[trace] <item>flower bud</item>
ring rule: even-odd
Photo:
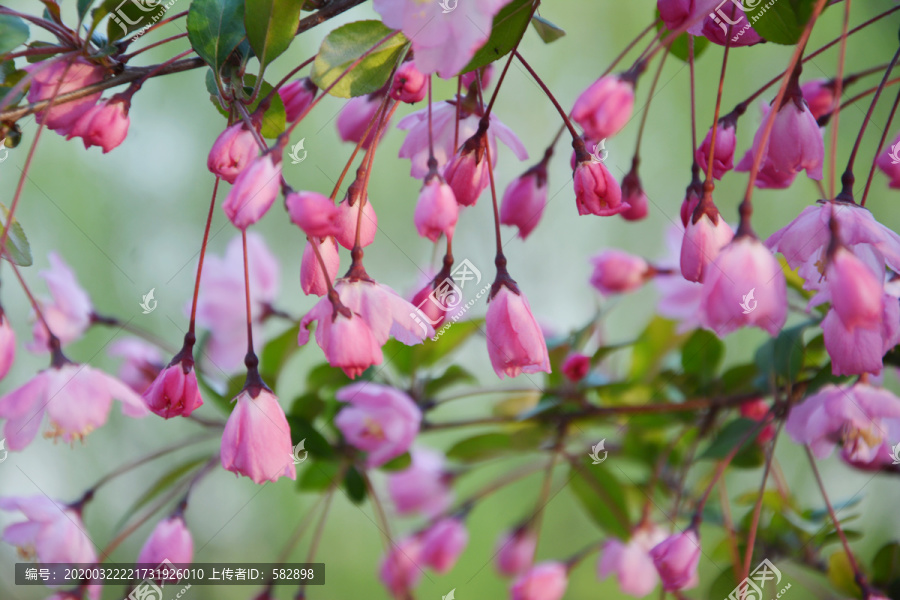
[[[245,127],[243,123],[236,123],[225,130],[216,140],[208,156],[207,165],[210,172],[220,177],[229,183],[233,184],[238,176],[258,155],[258,146],[253,133]]]
[[[299,119],[312,102],[318,90],[317,86],[308,78],[301,78],[293,81],[281,87],[278,91],[278,93],[285,107],[286,120],[291,123]]]
[[[414,61],[408,61],[399,67],[394,77],[390,93],[391,98],[406,103],[413,104],[424,99],[427,93],[427,86],[428,78],[416,68]]]

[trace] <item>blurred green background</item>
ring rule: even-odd
[[[36,262],[24,275],[39,296],[46,291],[36,272],[47,266],[47,253],[56,249],[75,270],[99,312],[130,320],[178,345],[181,340],[213,178],[206,168],[206,154],[225,122],[208,101],[203,68],[150,81],[132,102],[130,135],[123,145],[107,155],[44,131],[17,215],[28,235]],[[560,143],[550,171],[551,198],[541,223],[526,244],[504,227],[504,244],[510,267],[541,323],[560,333],[582,326],[601,308],[606,311],[605,342],[631,340],[653,314],[656,296],[652,285],[622,300],[602,300],[589,284],[589,255],[613,246],[655,259],[663,256],[663,231],[677,219],[691,164],[688,65],[670,57],[665,66],[652,107],[643,144],[641,175],[651,203],[649,218],[633,224],[618,218],[577,217],[566,143]],[[274,561],[290,533],[317,500],[286,479],[263,487],[218,469],[197,488],[186,515],[195,539],[196,561]],[[24,452],[12,454],[0,467],[1,495],[46,495],[71,502],[99,477],[126,461],[203,431],[192,422],[124,419],[114,407],[109,424],[72,448],[39,438]],[[539,13],[568,31],[565,37],[547,46],[529,29],[520,50],[567,108],[653,16],[652,0],[545,2]],[[411,219],[420,183],[408,177],[409,161],[395,158],[405,133],[392,129],[379,150],[369,193],[379,218],[380,233],[365,254],[369,274],[400,291],[409,291],[436,260],[432,245],[417,236]],[[497,535],[533,512],[542,476],[537,473],[480,503],[468,519],[471,544],[455,568],[443,577],[427,571],[415,597],[436,600],[455,587],[458,600],[505,598],[507,584],[489,565]],[[358,508],[338,493],[316,559],[327,564],[327,586],[308,590],[310,600],[388,597],[375,575],[384,549],[370,502]],[[502,148],[497,173],[499,190],[539,158],[558,127],[559,116],[519,65],[514,64],[497,101],[496,114],[521,137],[533,158],[522,164]],[[832,457],[821,465],[835,502],[864,494],[853,528],[867,533],[855,546],[865,564],[879,547],[900,534],[896,482],[853,471]],[[328,98],[297,128],[291,142],[305,138],[309,157],[299,165],[284,164],[284,175],[294,188],[329,192],[352,149],[337,138],[334,120],[344,101]],[[175,464],[216,449],[217,441],[183,451],[122,477],[103,489],[84,514],[91,537],[101,548],[112,539],[135,498]],[[602,535],[565,488],[567,469],[558,469],[553,495],[543,523],[538,559],[567,557]],[[299,317],[315,303],[299,290],[299,266],[304,237],[286,218],[279,201],[257,227],[281,261],[282,283],[277,306]],[[770,44],[731,52],[722,107],[729,110],[786,66],[792,48]],[[477,205],[461,214],[453,252],[491,276],[494,244],[490,199],[485,193]],[[785,224],[820,196],[813,182],[801,175],[789,191],[756,191],[754,225],[762,238]],[[14,369],[0,385],[3,393],[27,380],[47,362],[20,348],[30,337],[29,309],[22,291],[8,274],[2,300],[19,336],[20,350]],[[846,72],[888,62],[896,46],[896,15],[850,39]],[[324,35],[338,24],[375,16],[368,3],[299,37],[269,71],[272,82],[316,51]],[[711,123],[723,48],[712,45],[697,63],[698,136],[702,139]],[[792,490],[814,509],[823,505],[802,452],[784,435],[777,455]],[[597,582],[595,553],[574,570],[566,599],[623,598],[614,581]],[[825,579],[782,559],[777,564],[791,583],[790,599],[842,597]],[[294,355],[276,390],[285,403],[300,394],[304,374],[323,357],[313,344]],[[457,482],[457,497],[464,498],[500,474],[543,458],[537,453],[492,462]],[[703,538],[702,586],[686,595],[703,599],[712,580],[730,564],[718,533],[710,529]],[[70,348],[70,358],[114,371],[118,364],[105,354],[115,331],[101,328]],[[36,126],[31,118],[23,121],[24,141],[0,166],[0,201],[9,204]],[[49,596],[45,589],[12,586],[15,549],[0,544],[0,599],[27,600]],[[609,169],[620,179],[630,165],[640,110],[631,124],[607,144]],[[895,90],[890,90],[874,115],[858,159],[857,181],[864,181]],[[864,100],[841,112],[838,165],[840,173],[869,104]],[[747,175],[731,173],[717,187],[715,198],[722,213],[734,223]],[[877,174],[868,205],[880,221],[897,230],[900,218],[882,175]],[[477,338],[456,356],[488,386],[500,386],[489,366],[483,340]],[[488,415],[493,397],[479,396],[440,410],[434,420]],[[748,359],[765,336],[755,330],[735,334],[728,339],[728,363]],[[186,597],[196,600],[236,600],[254,597],[254,587],[194,587]],[[843,6],[828,9],[809,44],[814,49],[840,34]],[[219,255],[237,233],[217,207],[209,250]],[[154,522],[139,529],[112,554],[115,562],[132,562]],[[806,64],[803,80],[835,74],[837,47]],[[730,473],[727,487],[734,496],[757,489],[761,471]],[[854,2],[851,26],[895,5],[889,0]],[[749,145],[760,116],[755,105],[739,123],[738,159]],[[478,430],[425,433],[419,443],[443,449]],[[188,48],[186,39],[143,54],[138,64],[157,64]],[[156,289],[157,311],[145,316],[137,304],[149,289]],[[43,9],[36,0],[6,0],[4,5],[33,14]],[[390,519],[394,536],[415,529],[420,519]],[[136,47],[182,31],[183,21],[147,36]],[[612,454],[604,467],[635,471],[629,457]],[[638,85],[638,108],[645,102],[655,63]],[[456,83],[437,84],[435,100],[450,97]],[[290,559],[302,562],[310,537],[308,533]],[[871,76],[851,89],[850,96],[877,83]],[[218,419],[217,409],[209,403],[197,414]],[[706,477],[709,463],[692,471],[692,481]],[[122,589],[107,589],[104,599],[121,598]],[[74,14],[74,1],[62,2],[66,17]],[[189,0],[178,0],[172,11],[187,10]],[[375,487],[384,492],[384,477],[375,473]],[[18,518],[0,513],[3,527]],[[283,589],[277,598],[291,598],[295,589]],[[527,378],[507,384],[530,387]],[[732,507],[738,519],[748,507]],[[596,440],[613,430],[598,428]],[[482,302],[470,314],[484,315]],[[273,334],[286,326],[270,324]]]

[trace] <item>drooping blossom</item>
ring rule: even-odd
[[[443,235],[452,240],[459,213],[459,205],[452,189],[436,172],[432,179],[427,179],[420,192],[414,214],[414,221],[419,235],[435,242]]]
[[[510,600],[561,600],[565,594],[568,583],[568,575],[566,566],[558,562],[544,562],[536,565],[519,576],[512,584],[510,588]]]
[[[595,266],[589,282],[602,294],[611,295],[633,291],[641,287],[651,273],[650,265],[641,257],[622,251],[610,248],[591,258],[590,262]]]
[[[443,168],[461,145],[477,132],[480,120],[479,116],[460,106],[460,117],[457,134],[457,102],[442,101],[432,104],[432,133],[435,158],[439,169]],[[411,176],[421,180],[429,173],[428,109],[426,108],[406,116],[398,122],[397,127],[408,132],[399,152],[399,157],[411,159]],[[490,116],[490,125],[485,135],[489,145],[492,164],[496,166],[498,158],[498,139],[508,146],[519,160],[527,160],[528,153],[516,134],[500,121],[493,111]]]
[[[635,89],[633,77],[622,75],[608,75],[599,79],[588,87],[577,99],[571,113],[572,118],[583,128],[586,137],[595,140],[604,140],[617,134],[631,118],[635,99]]]
[[[889,435],[889,422],[900,423],[900,399],[888,390],[860,382],[855,384],[839,386],[829,384],[792,409],[785,424],[785,430],[795,442],[807,445],[817,458],[827,458],[839,444],[842,459],[851,464],[863,467],[881,465],[891,454],[891,445],[896,442]]]
[[[650,551],[667,537],[664,531],[655,525],[650,524],[635,529],[627,543],[612,537],[603,545],[597,567],[597,575],[600,580],[615,574],[620,590],[634,597],[643,598],[656,588],[659,578]]]
[[[281,189],[281,157],[274,153],[268,153],[263,156],[253,160],[237,177],[223,204],[223,209],[234,226],[243,230],[260,220],[273,204]]]
[[[380,14],[385,25],[393,29],[399,29],[411,40],[417,68],[424,74],[437,73],[446,79],[456,76],[469,62],[478,50],[489,39],[493,18],[510,0],[489,0],[453,4],[454,8],[448,11],[438,2],[422,2],[418,0],[374,0],[373,7]]]
[[[832,309],[837,315],[846,329],[862,328],[872,330],[880,329],[884,309],[884,274],[882,269],[877,273],[873,272],[863,261],[845,247],[839,246],[828,258],[825,274],[826,290],[820,296],[826,294],[832,305]]]
[[[449,485],[451,477],[445,468],[443,455],[429,448],[419,447],[411,450],[412,463],[409,467],[401,471],[389,474],[387,480],[387,488],[397,513],[403,515],[418,513],[433,518],[445,512],[453,500],[453,494]]]
[[[723,175],[734,168],[733,162],[737,140],[736,135],[736,120],[726,118],[719,121],[716,127],[716,134],[715,147],[713,151],[713,178],[722,179]],[[713,130],[710,129],[696,153],[697,162],[704,174],[708,171],[709,159]]]
[[[883,366],[883,356],[900,342],[900,301],[895,294],[884,293],[882,302],[884,308],[880,321],[880,326],[874,330],[863,328],[848,329],[843,323],[835,310],[830,310],[821,323],[825,348],[831,358],[832,373],[837,376],[869,373],[877,375],[881,373]]]
[[[33,559],[42,564],[93,564],[98,560],[93,542],[89,538],[79,510],[51,499],[45,495],[28,496],[0,497],[0,510],[23,513],[26,520],[14,523],[5,528],[2,535],[4,541],[18,548],[20,553],[24,558]]]
[[[889,187],[893,189],[900,189],[900,134],[892,144],[879,153],[875,161],[876,166],[888,177],[889,183]]]
[[[113,399],[121,401],[123,413],[131,417],[143,417],[149,413],[140,397],[133,390],[117,379],[87,365],[79,365],[68,362],[54,361],[60,363],[41,371],[23,385],[9,392],[0,399],[0,419],[6,419],[4,433],[10,450],[22,450],[33,440],[43,420],[44,414],[48,416],[49,428],[44,436],[61,439],[67,443],[82,440],[90,433],[106,423]]]
[[[333,282],[337,275],[340,265],[340,257],[337,243],[333,238],[329,237],[318,242],[318,250],[326,269],[324,273],[312,246],[312,242],[307,242],[303,252],[301,263],[301,288],[306,295],[312,294],[323,297],[328,291],[328,283]]]
[[[178,416],[187,417],[196,409],[203,404],[194,368],[194,362],[191,343],[176,355],[166,368],[162,370],[150,386],[143,394],[143,398],[149,409],[154,413],[166,419]]]
[[[90,326],[93,307],[87,292],[82,288],[68,264],[55,252],[51,252],[48,256],[51,268],[38,273],[45,281],[51,296],[51,300],[39,299],[43,316],[51,330],[63,346],[80,338]],[[26,347],[33,352],[47,352],[49,348],[49,334],[39,318],[33,325],[33,342]]]
[[[524,241],[539,223],[546,205],[548,197],[547,174],[546,162],[542,161],[511,182],[504,193],[500,210],[500,222],[505,225],[518,227],[518,236]]]
[[[734,2],[720,3],[711,7],[709,12],[699,24],[699,33],[717,45],[735,47],[744,47],[760,43],[764,40],[751,25],[745,12],[743,5],[740,1]],[[697,25],[690,28],[691,33],[697,32]]]
[[[342,212],[329,197],[314,191],[302,191],[288,194],[285,200],[285,204],[289,215],[292,222],[303,230],[309,237],[326,237],[333,236],[341,231],[342,219]]]
[[[720,251],[732,240],[734,234],[732,229],[720,214],[708,193],[704,195],[687,224],[682,242],[680,258],[681,273],[686,280],[699,282],[703,281],[711,265],[719,255]]]
[[[345,105],[339,114],[336,123],[339,135],[343,141],[358,144],[366,136],[361,148],[366,149],[370,148],[380,121],[380,109],[384,98],[383,94],[378,92],[368,95],[351,98]],[[389,123],[382,123],[382,137],[389,127]]]
[[[142,394],[153,382],[164,366],[162,355],[156,346],[137,338],[128,337],[117,340],[110,345],[109,350],[110,356],[124,359],[118,373],[119,379],[137,393]]]
[[[593,214],[600,216],[610,216],[624,212],[630,206],[622,201],[622,191],[617,181],[601,162],[596,162],[589,159],[578,163],[574,173],[574,189],[576,197],[576,204],[579,215]]]
[[[390,95],[393,99],[406,103],[413,104],[423,100],[427,92],[427,84],[428,80],[426,76],[416,68],[415,61],[407,61],[400,66],[395,73],[391,88]]]
[[[0,381],[6,376],[14,362],[16,350],[16,339],[14,331],[10,325],[9,318],[0,307]]]
[[[485,147],[486,139],[484,133],[476,133],[463,144],[458,153],[451,158],[443,170],[443,177],[451,188],[458,203],[463,206],[474,206],[481,194],[488,186],[490,182],[490,175]]]
[[[638,175],[637,170],[633,168],[623,179],[621,184],[622,200],[624,204],[628,205],[627,209],[619,213],[626,221],[635,221],[644,219],[648,215],[649,209],[649,198],[643,188],[641,180]]]
[[[246,309],[243,302],[235,302],[234,298],[243,298],[245,293],[242,243],[241,236],[237,236],[229,242],[223,257],[207,254],[204,264],[197,308],[197,323],[208,331],[208,340],[204,349],[204,354],[216,368],[229,373],[242,366],[246,350]],[[247,244],[250,282],[251,310],[253,318],[254,340],[262,339],[259,319],[265,308],[273,303],[279,289],[280,265],[268,248],[262,236],[252,232],[247,232]]]
[[[566,378],[574,383],[582,380],[587,375],[591,368],[591,360],[588,356],[578,353],[574,353],[567,357],[562,366],[562,371]]]
[[[756,187],[762,189],[787,189],[792,185],[798,173],[797,171],[782,171],[766,156],[758,170],[755,182]],[[735,170],[739,172],[750,172],[754,159],[754,152],[751,147],[744,155],[737,165]]]
[[[286,121],[291,123],[299,119],[313,101],[318,90],[317,86],[308,78],[301,78],[293,81],[279,88],[278,93],[285,107]]]
[[[537,542],[536,535],[524,527],[520,527],[512,531],[506,533],[498,539],[494,560],[495,567],[500,574],[507,577],[513,577],[521,574],[528,570],[533,564]]]
[[[417,586],[423,573],[419,564],[421,548],[421,542],[418,536],[411,536],[402,539],[391,548],[382,562],[379,573],[379,577],[390,593],[397,600],[401,600],[408,596],[408,592]]]
[[[661,316],[675,321],[679,323],[677,331],[683,333],[700,326],[699,309],[702,292],[702,284],[686,280],[680,273],[679,262],[680,249],[683,242],[683,229],[677,225],[671,225],[666,231],[665,238],[667,251],[665,255],[656,262],[657,273],[652,280],[659,293],[659,298],[656,308],[657,313]]]
[[[121,144],[127,136],[130,123],[128,112],[130,105],[130,101],[121,99],[113,99],[102,101],[91,107],[76,121],[67,137],[69,140],[73,137],[81,137],[86,149],[97,145],[103,149],[103,153],[107,153]]]
[[[546,343],[541,329],[531,312],[527,299],[520,291],[514,291],[504,283],[490,298],[486,319],[486,332],[488,353],[494,370],[501,379],[505,377],[515,377],[523,373],[550,372],[550,364]]]
[[[193,560],[193,538],[182,516],[179,515],[160,520],[139,553],[136,563],[158,565],[167,560],[176,565],[190,564]]]
[[[815,79],[804,83],[801,87],[802,94],[814,118],[818,119],[832,112],[835,105],[835,85],[833,81],[829,79]]]
[[[420,559],[421,563],[430,567],[440,574],[445,574],[451,570],[468,543],[469,535],[464,523],[459,518],[449,517],[437,521],[421,534],[421,546]]]
[[[657,6],[666,28],[672,31],[678,30],[683,31],[687,30],[696,35],[701,35],[699,29],[703,20],[720,4],[722,0],[657,0]]]
[[[357,198],[351,207],[348,199],[344,199],[337,206],[340,211],[340,227],[335,237],[336,241],[348,250],[352,250],[356,241],[357,227],[360,233],[359,238],[361,247],[365,247],[373,243],[378,227],[378,221],[376,213],[368,197],[364,199]],[[362,205],[362,216],[360,220],[360,209]]]
[[[238,176],[259,154],[259,148],[253,133],[241,121],[226,128],[216,139],[208,156],[207,163],[208,170],[233,185]]]
[[[224,428],[221,444],[221,463],[224,469],[246,476],[258,484],[268,481],[276,482],[280,477],[296,478],[290,427],[276,396],[268,388],[251,386],[240,392],[234,401],[235,405]]]
[[[697,571],[701,554],[701,549],[698,534],[693,528],[684,532],[675,534],[666,538],[650,550],[650,555],[661,579],[665,590],[670,592],[694,588],[699,582],[699,576]]]
[[[354,447],[367,453],[366,465],[370,468],[376,468],[408,451],[419,430],[422,417],[421,411],[406,393],[388,386],[367,382],[361,382],[345,386],[336,393],[337,400],[346,404],[335,417],[335,424],[347,441]]]
[[[81,89],[104,80],[104,68],[81,57],[70,60],[53,58],[28,66],[27,69],[35,72],[29,88],[28,97],[29,103],[35,103]],[[49,111],[45,110],[36,113],[36,119],[50,129],[67,136],[80,117],[96,104],[101,95],[100,91],[82,98],[69,102],[55,104]]]

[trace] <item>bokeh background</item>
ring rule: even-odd
[[[55,249],[74,268],[98,310],[155,332],[174,345],[180,344],[213,178],[206,168],[206,153],[225,124],[206,93],[203,69],[150,80],[133,102],[128,140],[108,156],[44,131],[17,215],[29,237],[36,264],[23,273],[38,295],[46,293],[37,271],[48,266],[47,254]],[[550,169],[551,198],[541,224],[525,244],[507,227],[502,232],[511,272],[524,290],[539,321],[563,333],[584,325],[602,308],[607,342],[631,340],[655,312],[656,295],[652,285],[624,299],[602,300],[588,283],[590,255],[613,246],[655,259],[664,256],[664,231],[677,220],[691,163],[689,69],[683,61],[668,59],[652,105],[643,145],[641,174],[651,202],[649,218],[634,224],[614,218],[579,217],[575,208],[567,143],[560,143]],[[199,485],[186,512],[199,561],[274,561],[291,531],[317,499],[286,479],[263,487],[218,469]],[[124,462],[204,431],[191,422],[124,419],[115,407],[108,424],[72,448],[41,438],[0,465],[0,495],[42,495],[71,502],[98,478]],[[654,1],[567,0],[543,3],[540,13],[566,30],[567,36],[547,46],[529,29],[520,49],[567,108],[653,16]],[[393,129],[380,147],[369,191],[381,229],[366,254],[368,273],[398,290],[409,291],[437,259],[433,246],[417,236],[411,219],[420,183],[409,177],[409,162],[396,157],[405,132]],[[489,566],[497,535],[533,512],[542,475],[536,473],[479,504],[468,520],[472,541],[456,567],[444,577],[427,572],[416,596],[435,600],[455,588],[458,599],[505,598],[507,584]],[[370,503],[358,507],[338,493],[316,559],[327,563],[327,586],[309,589],[310,600],[388,597],[375,575],[384,549]],[[539,158],[559,125],[559,116],[521,67],[514,63],[497,101],[496,114],[521,137],[533,159],[523,164],[502,148],[496,177],[500,189]],[[836,503],[861,493],[862,503],[842,514],[859,514],[852,527],[866,533],[855,545],[865,564],[882,544],[898,537],[897,483],[852,471],[833,457],[821,466]],[[352,149],[336,136],[335,119],[344,102],[330,97],[297,128],[291,143],[304,138],[309,157],[299,165],[285,164],[284,173],[292,187],[329,192]],[[140,468],[106,486],[84,514],[91,537],[101,548],[115,536],[135,498],[175,464],[215,451],[216,439]],[[566,488],[561,468],[544,521],[538,558],[567,557],[601,535]],[[315,302],[301,293],[298,275],[304,236],[288,220],[279,202],[254,230],[263,234],[282,265],[278,306],[299,318]],[[731,52],[722,107],[727,111],[784,68],[793,49],[770,44]],[[756,191],[754,225],[763,237],[787,223],[820,196],[813,182],[801,175],[788,191]],[[491,276],[494,240],[488,194],[460,216],[453,252]],[[888,61],[896,46],[898,18],[893,16],[849,40],[847,73]],[[368,3],[299,37],[269,71],[272,82],[315,52],[325,34],[340,23],[376,17]],[[723,48],[711,46],[697,62],[698,137],[702,138],[711,122]],[[809,508],[823,506],[801,451],[784,435],[776,454],[791,487]],[[614,581],[597,582],[595,554],[574,570],[566,599],[623,598]],[[111,342],[125,334],[98,328],[68,350],[73,359],[115,372],[118,363],[106,354]],[[825,579],[782,559],[778,564],[791,584],[791,599],[841,597]],[[293,356],[276,390],[286,402],[302,393],[303,375],[323,358],[314,344]],[[490,368],[483,339],[477,337],[456,356],[460,364],[478,374],[484,386],[533,386],[527,378],[501,384]],[[23,122],[24,141],[0,166],[0,201],[9,204],[36,126],[30,117]],[[701,586],[689,596],[705,599],[709,583],[729,565],[719,534],[705,531]],[[2,300],[22,344],[30,338],[29,306],[7,267]],[[45,588],[12,586],[15,549],[0,544],[0,599],[27,600],[49,596]],[[541,458],[534,452],[492,463],[457,482],[460,499],[502,473]],[[607,145],[609,169],[620,178],[631,164],[640,109],[631,124]],[[895,230],[900,226],[897,198],[878,173],[868,203],[877,218]],[[869,103],[864,100],[841,111],[838,168],[841,172]],[[890,90],[874,115],[859,156],[857,178],[864,181],[895,90]],[[714,199],[732,223],[748,177],[731,172],[717,187]],[[46,359],[21,349],[14,369],[0,385],[0,392],[9,391],[46,366]],[[192,600],[245,600],[258,593],[253,587],[194,587],[188,593]],[[749,330],[729,337],[727,363],[749,359],[765,335]],[[809,45],[814,49],[839,35],[843,10],[834,6],[824,14]],[[462,418],[488,414],[491,396],[456,402],[434,418]],[[219,255],[237,232],[217,207],[209,250]],[[115,562],[132,562],[154,522],[135,531],[112,555]],[[835,74],[837,48],[807,63],[802,80]],[[889,0],[854,2],[851,26],[895,5]],[[739,155],[749,146],[761,116],[755,105],[739,123]],[[757,489],[761,470],[729,474],[728,487],[734,494]],[[442,449],[478,429],[423,434],[420,443]],[[186,39],[143,54],[140,64],[157,64],[188,48]],[[4,5],[34,14],[43,9],[37,0],[4,0]],[[153,287],[159,308],[143,316],[138,302]],[[391,518],[394,536],[414,529],[420,520]],[[655,63],[639,84],[637,108],[644,105]],[[182,21],[137,43],[143,45],[181,31]],[[450,97],[456,83],[438,83],[434,99]],[[606,467],[631,465],[628,457],[611,454]],[[308,533],[290,559],[303,561],[309,539]],[[878,83],[871,77],[851,88],[850,95]],[[197,414],[219,419],[217,409],[209,403]],[[109,588],[103,599],[122,598],[122,589]],[[72,17],[75,2],[62,2],[65,15]],[[189,0],[178,0],[172,11],[187,10]],[[480,317],[487,308],[481,301],[470,313]],[[19,517],[0,513],[0,527]],[[708,464],[693,471],[692,479],[704,477]],[[282,589],[277,597],[290,598],[295,589]],[[384,478],[376,474],[375,485],[383,492]],[[288,327],[272,322],[270,334]],[[747,507],[735,506],[736,519]]]

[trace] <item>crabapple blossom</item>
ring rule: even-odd
[[[515,377],[523,373],[550,372],[550,365],[546,343],[541,329],[531,312],[528,302],[524,295],[511,289],[506,285],[501,285],[499,290],[494,293],[490,300],[486,317],[486,332],[488,353],[495,372],[501,379],[505,377]]]
[[[339,135],[343,141],[357,144],[366,136],[362,148],[369,149],[375,136],[376,128],[380,126],[375,120],[381,108],[383,98],[383,94],[375,93],[364,96],[353,97],[347,102],[339,114],[336,123]],[[387,131],[389,124],[382,124],[383,132]]]
[[[82,288],[69,265],[54,251],[48,255],[51,269],[42,271],[38,274],[44,279],[52,297],[52,301],[40,301],[43,318],[62,346],[79,339],[91,325],[93,310],[91,301],[86,291]],[[26,347],[33,352],[48,352],[50,340],[47,329],[39,318],[33,326],[33,342]]]
[[[465,143],[460,150],[446,165],[443,172],[443,176],[447,183],[451,187],[457,202],[463,206],[474,206],[482,192],[487,188],[490,182],[490,175],[484,145],[486,136],[477,133]]]
[[[42,494],[29,497],[18,496],[12,497],[0,497],[0,510],[22,513],[27,520],[13,523],[5,528],[2,535],[4,541],[20,549],[23,556],[36,559],[41,564],[93,564],[98,560],[93,542],[88,537],[79,509],[57,502]]]
[[[701,35],[717,45],[735,47],[741,47],[754,45],[765,41],[748,22],[744,21],[744,7],[737,2],[732,1],[724,6],[720,4],[710,7],[709,11],[699,26],[693,26],[689,30],[692,34]],[[728,21],[719,18],[723,13]],[[716,19],[712,18],[712,14],[716,14]],[[738,23],[732,26],[728,23]]]
[[[627,221],[636,221],[644,219],[648,215],[649,209],[649,199],[643,188],[641,181],[634,169],[623,178],[621,189],[623,199],[623,203],[628,205],[628,208],[619,214]]]
[[[733,230],[720,215],[712,200],[704,196],[686,227],[681,248],[681,258],[680,262],[681,272],[686,280],[699,282],[703,281],[711,263],[715,261],[721,250],[731,241],[734,236]]]
[[[835,93],[836,91],[834,82],[828,79],[815,79],[804,83],[801,87],[802,94],[814,118],[818,119],[832,112],[835,104]]]
[[[368,453],[366,465],[370,468],[378,467],[408,451],[419,430],[422,414],[420,410],[409,396],[401,391],[384,385],[368,382],[360,382],[341,388],[336,395],[336,399],[347,404],[335,418],[335,424],[350,444],[360,450]]]
[[[435,242],[443,235],[451,239],[458,219],[459,205],[452,189],[439,175],[435,174],[431,179],[426,179],[419,196],[414,215],[414,221],[419,235]]]
[[[588,87],[577,99],[571,113],[572,119],[582,126],[586,137],[595,140],[607,139],[618,133],[631,118],[635,99],[634,82],[630,76],[616,75],[608,75],[601,78]]]
[[[183,516],[177,515],[159,521],[139,553],[136,563],[158,565],[167,560],[175,564],[190,564],[193,560],[193,539],[190,532],[185,523]]]
[[[590,259],[595,268],[589,282],[601,293],[607,295],[629,292],[639,288],[643,284],[650,272],[650,265],[642,258],[622,251],[611,249],[602,252]]]
[[[736,122],[729,119],[721,119],[716,127],[716,134],[715,147],[713,153],[713,178],[722,179],[723,175],[734,168],[733,162],[736,145]],[[713,132],[711,128],[696,153],[696,160],[703,172],[707,172]]]
[[[421,544],[420,559],[423,564],[430,567],[440,574],[445,574],[451,570],[468,543],[469,536],[464,524],[457,518],[450,517],[439,520],[421,534]]]
[[[649,524],[635,529],[627,543],[612,537],[603,545],[597,567],[598,578],[603,579],[615,573],[620,589],[626,594],[641,598],[647,595],[656,588],[659,578],[650,551],[667,538],[665,532],[655,525]]]
[[[81,137],[86,149],[92,146],[100,146],[105,154],[119,146],[125,139],[128,132],[130,121],[128,114],[130,103],[127,99],[115,99],[109,100],[104,100],[91,107],[76,121],[67,138]]]
[[[742,417],[754,420],[760,422],[764,420],[768,422],[756,436],[756,441],[760,444],[764,444],[774,438],[775,432],[775,426],[771,421],[773,420],[769,405],[765,400],[760,399],[753,401],[744,403],[740,405],[740,413]]]
[[[144,401],[152,412],[166,419],[176,416],[188,416],[203,403],[193,366],[193,358],[176,356],[168,366],[162,370],[152,384],[143,394]]]
[[[109,356],[120,357],[124,359],[118,373],[119,379],[139,394],[143,394],[156,378],[164,366],[162,355],[156,346],[137,338],[123,338],[111,343],[109,350]]]
[[[403,539],[393,545],[382,562],[379,572],[380,579],[394,598],[400,600],[407,596],[408,591],[416,587],[423,573],[418,565],[420,558],[422,544],[418,536],[412,536]]]
[[[340,211],[339,228],[335,238],[339,244],[347,249],[352,250],[356,242],[357,229],[359,229],[359,239],[361,247],[365,247],[373,243],[378,227],[378,220],[373,206],[367,197],[363,199],[357,198],[352,207],[348,199],[344,199],[337,206]],[[362,216],[360,219],[360,209],[362,205]]]
[[[669,592],[690,589],[697,586],[699,579],[697,571],[701,554],[701,549],[698,534],[695,530],[689,529],[684,532],[671,535],[650,549],[650,556],[662,581],[664,589]]]
[[[443,455],[433,450],[422,447],[415,447],[410,451],[412,462],[408,468],[388,475],[387,488],[398,514],[402,515],[420,513],[433,518],[443,513],[450,505],[453,499],[453,493],[449,486],[451,475],[445,469]]]
[[[629,205],[622,201],[622,192],[618,183],[602,163],[588,160],[578,163],[574,173],[574,187],[576,198],[576,204],[579,215],[593,214],[600,216],[610,216],[621,213],[629,209]]]
[[[340,265],[340,258],[338,245],[332,236],[317,242],[312,240],[307,242],[302,255],[300,277],[302,290],[307,295],[313,294],[319,296],[324,296],[327,292],[329,284],[336,278]],[[318,251],[326,268],[324,273],[312,245],[314,243],[318,243]]]
[[[288,194],[285,200],[285,204],[289,215],[292,222],[303,230],[308,236],[317,237],[326,237],[333,236],[341,231],[343,211],[337,207],[331,199],[318,192],[302,191]]]
[[[292,459],[293,451],[290,426],[276,396],[265,387],[249,387],[240,392],[234,401],[235,405],[224,428],[221,443],[221,463],[224,469],[246,476],[258,484],[268,481],[277,481],[281,476],[296,480],[296,470]]]
[[[566,566],[562,563],[550,561],[537,564],[519,576],[510,587],[510,600],[561,600],[565,594],[568,583],[568,575]]]
[[[28,102],[34,103],[79,90],[93,84],[100,82],[104,77],[104,68],[79,56],[73,60],[54,59],[29,65],[28,69],[34,73],[28,95]],[[68,135],[80,117],[96,104],[101,95],[99,91],[74,101],[56,104],[48,111],[40,111],[35,118],[49,129],[54,130],[63,135]]]
[[[542,162],[530,169],[510,183],[504,193],[500,210],[500,224],[518,227],[518,236],[524,241],[539,223],[547,202],[548,197],[547,174],[546,163]]]
[[[280,156],[269,153],[261,157],[254,159],[237,177],[223,204],[223,208],[229,219],[235,227],[244,230],[262,218],[272,205],[277,197],[281,188],[281,171]]]
[[[578,353],[574,353],[567,357],[562,366],[562,371],[566,378],[573,382],[577,382],[581,380],[587,375],[591,368],[591,364],[590,357]]]
[[[6,376],[14,362],[16,350],[16,338],[13,330],[5,313],[0,308],[0,381]]]
[[[500,574],[507,577],[513,577],[521,574],[528,570],[533,564],[537,540],[535,535],[526,528],[521,527],[513,531],[508,532],[499,538],[494,558],[495,567]]]
[[[900,305],[896,296],[885,292],[883,298],[883,312],[878,326],[874,330],[859,327],[851,329],[845,326],[835,310],[830,310],[821,323],[825,348],[831,358],[832,374],[837,375],[856,375],[865,373],[880,374],[883,367],[882,357],[900,342]]]
[[[278,93],[284,105],[287,122],[294,122],[299,119],[311,104],[318,90],[317,86],[308,78],[301,78],[293,81],[279,88]]]
[[[259,155],[259,147],[253,132],[248,129],[242,121],[226,128],[218,137],[214,143],[207,159],[208,170],[229,183],[234,184],[238,176]]]
[[[407,61],[400,66],[394,76],[390,93],[391,98],[405,103],[414,104],[424,99],[427,93],[427,78],[416,67],[414,61]]]
[[[900,159],[900,134],[893,143],[893,144],[881,151],[876,158],[875,165],[888,177],[889,183],[889,187],[893,189],[900,189]],[[898,156],[898,159],[893,158]]]

